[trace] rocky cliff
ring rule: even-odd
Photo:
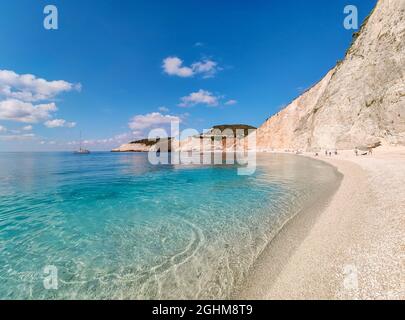
[[[152,140],[144,139],[136,141],[130,142],[131,143],[121,145],[120,147],[112,150],[112,152],[148,152],[152,150],[154,151],[169,152],[171,151],[171,138],[165,138],[167,139],[162,139]]]
[[[249,125],[239,124],[226,125],[218,125],[213,127],[205,133],[198,135],[189,137],[180,141],[174,138],[164,139],[159,139],[158,141],[145,139],[136,141],[121,145],[120,147],[112,150],[112,152],[141,152],[158,151],[165,152],[196,151],[200,152],[207,151],[222,151],[228,147],[233,146],[234,141],[237,137],[241,139],[249,134],[252,130],[256,130],[257,128]]]
[[[248,135],[252,131],[254,131],[258,128],[248,125],[238,124],[232,124],[230,125],[217,125],[201,135],[189,137],[177,143],[173,150],[185,152],[189,151],[204,152],[216,152],[228,150],[234,150],[235,139],[242,139]]]
[[[347,52],[344,60],[335,67],[318,83],[277,114],[267,120],[257,131],[257,150],[286,149],[306,149],[327,148],[350,149],[360,145],[365,145],[380,142],[391,145],[405,145],[405,0],[380,0],[371,14],[363,24],[360,31],[356,34],[352,45]]]

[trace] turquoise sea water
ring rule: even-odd
[[[145,154],[121,154],[99,153],[83,156],[66,153],[0,153],[0,299],[145,299],[228,298],[245,277],[255,260],[283,224],[303,207],[332,190],[340,177],[332,167],[317,161],[290,155],[259,155],[257,172],[251,176],[238,176],[235,166],[151,166]],[[58,271],[58,290],[44,290],[45,266],[55,266]]]

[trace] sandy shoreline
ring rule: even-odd
[[[357,157],[351,152],[345,152],[337,156],[316,158],[334,165],[344,176],[340,186],[332,198],[319,203],[314,207],[299,214],[285,226],[260,257],[241,291],[234,296],[238,299],[405,299],[405,148],[377,149],[373,156]]]

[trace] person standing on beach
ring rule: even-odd
[[[358,156],[358,149],[356,147],[355,152],[356,156]]]

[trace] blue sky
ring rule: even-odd
[[[353,31],[343,28],[343,8],[348,4],[358,6],[360,24],[376,4],[376,0],[325,1],[317,0],[263,0],[249,1],[205,0],[139,1],[75,0],[53,1],[59,12],[59,30],[46,30],[43,26],[43,10],[49,1],[16,0],[0,2],[0,131],[0,151],[34,150],[74,150],[81,130],[91,150],[108,150],[120,144],[143,135],[151,128],[165,124],[169,120],[179,118],[183,128],[207,129],[216,124],[241,123],[259,126],[266,119],[323,77],[344,54],[351,41]]]

